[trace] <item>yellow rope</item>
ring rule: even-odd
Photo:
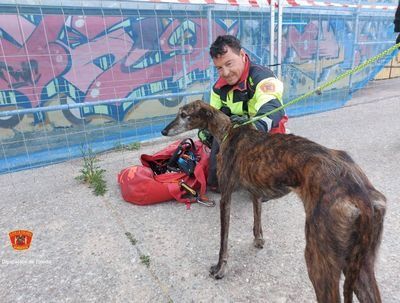
[[[394,51],[400,47],[400,43],[394,45],[388,49],[369,59],[363,63],[350,70],[345,72],[338,76],[333,80],[329,81],[313,90],[300,96],[269,112],[259,116],[254,117],[240,124],[235,124],[233,127],[235,128],[244,125],[252,123],[262,118],[272,114],[285,108],[300,101],[309,97],[315,93],[319,94],[326,88],[330,86],[344,78],[353,74],[363,69],[372,63],[386,56]]]

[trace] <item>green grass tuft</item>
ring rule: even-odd
[[[125,234],[131,243],[132,245],[136,245],[137,244],[137,240],[135,238],[130,232],[126,232]]]
[[[99,161],[95,154],[90,147],[85,151],[82,147],[83,162],[84,160],[83,167],[80,171],[81,175],[77,176],[76,179],[81,182],[89,185],[89,187],[93,189],[93,193],[97,196],[101,195],[102,197],[106,193],[107,189],[106,181],[104,180],[104,176],[105,170],[100,168],[101,167],[97,164]]]
[[[129,144],[123,144],[119,142],[117,142],[114,147],[114,149],[119,151],[128,150],[128,151],[139,150],[141,147],[141,143],[139,142],[133,142]]]
[[[142,264],[146,265],[146,267],[149,267],[150,265],[150,256],[144,255],[140,255],[140,259]]]

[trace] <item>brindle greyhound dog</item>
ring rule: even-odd
[[[232,192],[240,187],[250,192],[253,202],[255,247],[262,248],[264,244],[261,222],[261,199],[275,199],[294,191],[303,202],[306,215],[306,243],[305,256],[309,277],[314,287],[318,303],[340,302],[339,282],[342,271],[345,275],[344,290],[344,299],[346,303],[352,302],[354,291],[360,302],[381,302],[380,295],[374,272],[374,261],[380,243],[386,206],[386,200],[383,194],[376,190],[362,171],[346,152],[327,148],[307,139],[294,135],[261,133],[249,125],[233,128],[228,116],[220,111],[201,101],[195,101],[180,108],[176,118],[162,131],[162,135],[171,136],[193,129],[207,128],[220,144],[217,167],[217,173],[221,195],[220,206],[221,238],[218,264],[211,267],[210,274],[218,280],[224,276],[227,263],[227,248],[231,199]]]

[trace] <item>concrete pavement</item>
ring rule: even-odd
[[[74,179],[82,167],[82,160],[75,160],[55,165],[0,176],[0,267],[0,302],[265,302],[277,303],[292,302],[315,302],[314,292],[308,277],[303,255],[304,245],[304,210],[300,201],[294,194],[263,204],[263,226],[266,243],[262,251],[252,247],[252,206],[245,192],[234,193],[229,240],[230,255],[227,276],[218,282],[208,276],[209,267],[217,261],[219,245],[219,209],[193,205],[190,210],[175,201],[144,207],[133,205],[122,200],[116,178],[122,168],[139,163],[139,154],[156,152],[168,143],[165,139],[145,144],[139,151],[120,151],[100,155],[100,166],[105,169],[108,191],[104,197],[95,197],[88,188]],[[398,237],[400,228],[400,141],[399,96],[400,78],[375,82],[362,91],[358,92],[349,104],[338,110],[291,119],[289,126],[292,132],[309,138],[329,147],[347,150],[368,175],[374,185],[386,195],[388,203],[384,234],[376,269],[383,302],[394,303],[400,301],[400,242]],[[30,250],[16,251],[11,246],[7,233],[18,228],[34,231]],[[141,260],[145,255],[150,262],[148,267]],[[218,200],[219,195],[210,193],[210,197]],[[133,235],[130,240],[125,233]]]

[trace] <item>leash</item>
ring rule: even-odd
[[[400,43],[397,43],[388,49],[369,59],[363,63],[350,70],[345,72],[338,76],[334,79],[318,87],[317,88],[294,99],[277,108],[259,116],[254,117],[246,121],[239,124],[234,124],[233,128],[235,128],[252,123],[281,110],[300,101],[309,97],[315,93],[318,95],[320,95],[324,89],[330,86],[346,77],[351,75],[363,69],[369,65],[393,52],[396,49],[400,48]],[[226,133],[222,141],[223,143],[227,136]]]

